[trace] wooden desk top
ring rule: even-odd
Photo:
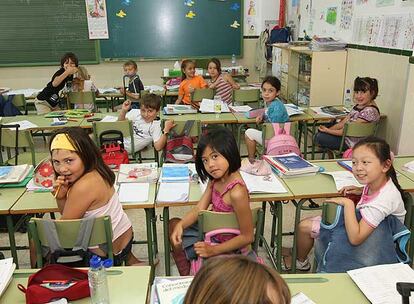
[[[0,188],[0,214],[9,214],[9,211],[18,199],[22,196],[25,191],[25,187],[20,187],[18,188]]]
[[[108,275],[109,297],[111,303],[139,303],[146,304],[148,289],[150,283],[151,267],[149,266],[129,266],[127,267],[113,267],[108,270]],[[37,271],[36,269],[23,269],[21,270],[15,270],[12,280],[5,292],[0,299],[1,304],[7,304],[11,303],[16,304],[22,304],[26,303],[24,293],[17,289],[17,284],[27,285],[28,277],[31,274]],[[90,304],[90,297],[76,301],[72,301],[69,303]]]
[[[9,117],[3,117],[2,119],[2,123],[11,123],[25,120],[29,121],[37,126],[37,127],[30,128],[27,130],[34,130],[32,131],[43,130],[50,130],[59,129],[65,127],[73,127],[80,126],[83,120],[83,118],[75,119],[73,119],[77,121],[67,121],[67,123],[63,125],[52,126],[51,123],[53,122],[53,118],[47,118],[42,115],[17,115],[19,116]]]

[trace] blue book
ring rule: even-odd
[[[188,166],[164,166],[163,165],[162,170],[161,182],[177,182],[181,181],[188,182],[189,180],[189,171]]]
[[[274,159],[281,164],[288,170],[297,170],[314,167],[314,166],[299,156],[297,155],[290,155],[288,156],[275,156]]]
[[[14,168],[11,166],[4,166],[0,167],[0,178],[4,178],[8,176],[12,170]]]

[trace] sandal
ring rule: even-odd
[[[308,271],[311,269],[311,265],[308,258],[302,262],[298,260],[296,260],[296,270],[304,271]],[[289,271],[292,269],[291,266],[287,266],[285,259],[285,256],[282,256],[282,266],[281,264],[282,271]]]

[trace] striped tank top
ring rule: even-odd
[[[232,100],[232,92],[233,90],[231,84],[229,83],[224,79],[222,74],[220,74],[214,83],[216,84],[216,95],[219,95],[223,101],[227,103],[227,104],[231,104]]]

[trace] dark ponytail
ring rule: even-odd
[[[387,160],[391,160],[391,165],[389,169],[386,173],[387,177],[391,178],[392,181],[397,188],[403,199],[404,197],[404,192],[401,187],[398,181],[396,172],[392,164],[393,157],[391,154],[390,146],[385,140],[378,138],[374,136],[370,136],[363,139],[356,144],[353,148],[353,150],[357,149],[358,147],[365,146],[373,151],[380,161],[382,163],[386,162]]]

